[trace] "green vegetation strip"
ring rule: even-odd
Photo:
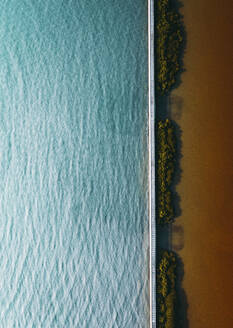
[[[158,212],[158,224],[164,224],[172,222],[174,218],[174,212],[171,199],[171,192],[170,188],[174,171],[175,155],[175,143],[174,128],[170,120],[166,119],[165,121],[158,121],[157,132],[157,186],[158,190],[157,194]]]
[[[180,58],[182,47],[183,42],[182,23],[181,15],[176,10],[172,8],[172,0],[157,0],[157,7],[156,18],[157,22],[156,27],[156,56],[157,60],[156,64],[157,82],[157,88],[158,94],[163,95],[167,93],[176,82],[177,74],[180,70]]]
[[[167,251],[161,250],[159,257],[157,273],[157,303],[158,313],[157,318],[158,322],[157,327],[160,328],[175,328],[174,319],[174,311],[176,295],[175,290],[175,281],[176,259],[175,254],[171,251]]]

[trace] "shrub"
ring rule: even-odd
[[[157,189],[158,219],[158,223],[167,223],[172,222],[174,216],[174,212],[172,204],[172,194],[170,188],[172,181],[174,171],[175,153],[175,146],[174,129],[172,125],[170,120],[166,119],[165,121],[158,121],[157,138]]]
[[[171,251],[160,251],[160,253],[157,270],[157,294],[158,316],[158,328],[174,328],[174,309],[176,296],[175,289],[175,281],[176,259],[175,254]]]
[[[156,53],[157,89],[158,93],[162,95],[166,94],[176,82],[177,75],[180,70],[180,58],[182,46],[183,42],[182,23],[181,15],[173,9],[171,4],[171,0],[157,0],[157,11],[156,20],[157,18],[156,31],[157,38],[156,47]]]

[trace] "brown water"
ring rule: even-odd
[[[182,129],[182,154],[181,167],[183,171],[181,181],[177,186],[177,190],[181,198],[181,204],[182,215],[177,219],[173,229],[173,249],[177,251],[184,263],[184,272],[183,287],[187,295],[189,328],[227,328],[233,327],[233,312],[232,308],[233,294],[233,253],[232,249],[233,215],[232,199],[233,191],[233,111],[232,94],[233,78],[232,63],[233,53],[232,22],[233,2],[227,0],[223,1],[215,0],[190,0],[184,3],[183,11],[188,40],[184,62],[186,71],[182,76],[182,84],[172,94],[173,103],[172,116]]]

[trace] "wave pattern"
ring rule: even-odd
[[[48,327],[123,328],[148,327],[148,267],[147,166],[147,82],[146,23],[147,11],[146,4],[139,1],[92,0],[88,1],[36,0],[13,0],[1,2],[0,21],[0,230],[0,328]]]

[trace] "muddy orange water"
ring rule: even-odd
[[[182,154],[181,167],[183,171],[181,181],[177,186],[177,190],[181,198],[182,215],[177,219],[173,229],[173,249],[177,251],[184,263],[184,272],[183,287],[186,293],[188,304],[188,314],[189,328],[227,328],[233,327],[233,241],[233,152],[233,103],[232,99],[233,75],[232,67],[233,49],[232,23],[233,1],[224,0],[190,0],[185,2],[182,11],[187,32],[187,47],[184,62],[186,71],[182,76],[182,84],[173,92],[172,96],[175,100],[172,109],[172,116],[180,126],[182,130]]]

